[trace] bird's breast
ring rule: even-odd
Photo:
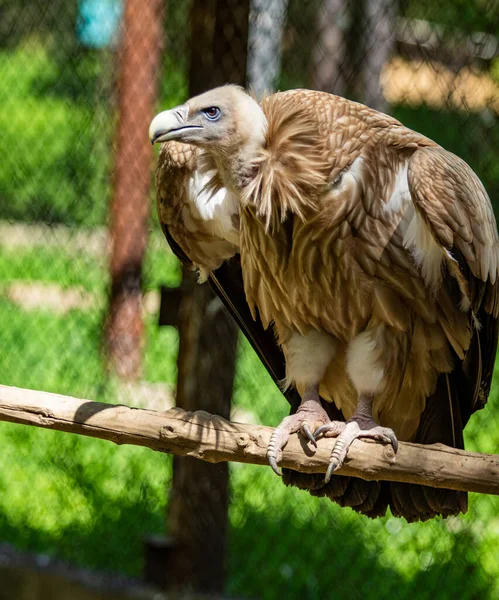
[[[363,269],[356,259],[356,245],[354,237],[338,232],[324,239],[315,238],[311,235],[308,241],[298,230],[292,237],[284,235],[270,236],[258,231],[248,240],[247,227],[243,226],[241,253],[246,291],[249,303],[257,307],[264,323],[268,325],[277,319],[290,329],[304,333],[312,328],[327,331],[341,340],[348,341],[364,329],[369,320],[373,305],[372,298],[373,293],[372,278]]]

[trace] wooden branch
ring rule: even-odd
[[[157,451],[192,457],[215,463],[228,461],[267,465],[266,450],[273,430],[269,427],[234,423],[202,411],[188,412],[175,408],[162,412],[131,408],[121,405],[112,405],[48,393],[4,386],[0,386],[0,420],[32,425],[109,440],[115,443],[145,446]],[[426,446],[401,442],[396,457],[390,446],[364,441],[355,441],[350,449],[345,465],[337,474],[354,476],[369,480],[385,480],[415,483],[435,487],[499,495],[499,456],[467,452],[438,444]],[[334,440],[320,440],[318,449],[313,453],[297,435],[293,435],[284,450],[281,465],[305,473],[321,473],[326,471]]]

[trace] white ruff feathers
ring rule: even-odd
[[[235,225],[239,211],[239,205],[236,196],[224,188],[218,190],[213,192],[206,189],[206,184],[211,180],[211,174],[200,174],[199,171],[195,171],[189,181],[189,195],[196,207],[200,218],[208,224],[210,233],[215,236],[225,239],[236,245],[239,245],[239,232]]]

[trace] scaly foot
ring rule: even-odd
[[[315,447],[318,447],[312,432],[317,428],[331,423],[326,411],[321,406],[318,394],[316,390],[311,390],[305,395],[296,413],[283,419],[281,423],[273,432],[268,448],[267,455],[270,465],[276,474],[281,476],[282,474],[277,465],[282,456],[282,450],[288,442],[289,437],[292,433],[299,432]],[[341,433],[339,429],[337,433]]]
[[[333,472],[341,468],[347,455],[349,448],[355,439],[362,438],[368,438],[378,440],[392,445],[395,452],[397,452],[398,446],[398,441],[395,434],[392,429],[380,426],[375,422],[373,418],[364,414],[357,414],[357,411],[345,425],[342,432],[338,435],[336,428],[332,427],[333,423],[324,425],[320,427],[315,431],[314,436],[316,438],[322,435],[329,437],[338,436],[330,458],[330,463],[325,476],[325,482],[328,483]]]

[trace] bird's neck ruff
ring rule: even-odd
[[[277,94],[264,100],[262,107],[268,122],[264,144],[255,147],[250,154],[247,147],[241,147],[241,152],[229,157],[224,157],[223,161],[208,152],[204,153],[203,162],[203,170],[212,171],[213,175],[206,188],[214,192],[223,187],[233,188],[243,206],[254,207],[257,217],[263,221],[268,232],[276,231],[291,213],[302,220],[318,208],[318,200],[325,188],[331,168],[329,163],[323,137],[318,130],[318,124],[303,108],[273,101]]]

